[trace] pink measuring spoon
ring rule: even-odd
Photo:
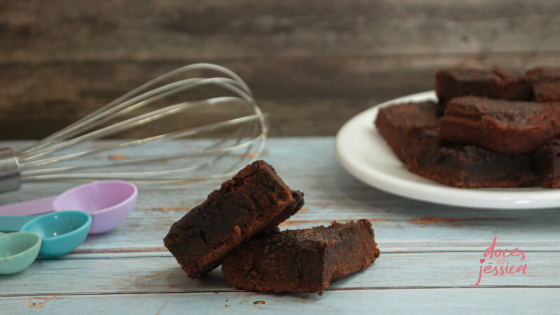
[[[0,206],[0,216],[26,216],[43,214],[56,211],[73,210],[78,210],[86,212],[90,214],[92,218],[91,227],[89,233],[94,234],[102,233],[110,230],[119,225],[130,213],[135,203],[138,191],[136,186],[130,182],[115,180],[108,180],[89,183],[78,186],[67,191],[60,195],[13,204]]]

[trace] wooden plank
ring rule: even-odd
[[[52,314],[56,315],[75,314],[79,311],[93,313],[152,315],[181,314],[186,312],[200,314],[214,314],[220,312],[227,312],[233,314],[261,314],[266,311],[277,314],[284,314],[288,312],[311,314],[371,314],[375,312],[392,314],[397,313],[432,314],[450,313],[457,314],[496,314],[496,312],[507,314],[524,314],[528,312],[542,314],[556,314],[560,305],[560,301],[557,297],[560,289],[528,288],[494,289],[426,289],[414,290],[406,289],[384,290],[335,291],[325,292],[322,297],[315,294],[272,294],[266,295],[250,293],[240,293],[152,294],[127,294],[84,296],[69,296],[61,295],[46,297],[23,297],[1,298],[0,303],[0,311],[16,314]],[[253,304],[262,300],[265,304]]]
[[[321,1],[263,1],[253,0],[189,2],[159,1],[111,1],[93,4],[89,1],[11,1],[3,1],[0,17],[2,45],[0,49],[0,59],[8,62],[59,60],[159,60],[205,58],[235,58],[281,56],[360,56],[404,54],[504,52],[509,51],[558,51],[560,47],[558,15],[560,5],[556,2],[545,0],[532,1],[522,0],[512,3],[506,0],[492,1],[412,1],[368,0],[336,1],[326,5]]]
[[[21,273],[9,276],[0,276],[0,297],[24,295],[143,293],[236,291],[225,282],[220,267],[203,278],[190,280],[173,257],[158,258],[150,257],[119,259],[97,259],[95,254],[85,259],[66,259],[37,261]],[[478,261],[483,257],[483,251],[467,253],[405,253],[397,254],[383,253],[375,263],[366,269],[333,282],[327,290],[378,288],[468,288],[477,283],[481,266],[486,267],[490,261],[496,266],[498,259],[494,257],[483,264]],[[527,264],[526,273],[507,274],[495,276],[491,274],[483,274],[478,287],[560,287],[560,274],[556,266],[560,257],[560,253],[527,253],[524,260],[520,261],[521,256],[502,259],[505,267],[518,266]]]
[[[391,195],[363,184],[347,173],[337,162],[334,151],[334,140],[330,138],[274,138],[267,143],[267,152],[263,159],[274,165],[280,175],[292,188],[302,190],[305,194],[305,210],[298,213],[280,228],[287,229],[307,228],[318,225],[326,225],[333,220],[355,220],[363,218],[372,220],[379,246],[385,252],[468,251],[480,252],[486,249],[495,235],[504,247],[518,247],[528,251],[560,251],[560,239],[557,227],[560,222],[560,213],[555,210],[507,210],[471,209],[438,205],[415,201]],[[217,180],[195,185],[155,186],[139,185],[139,196],[134,211],[119,227],[105,234],[91,236],[77,249],[76,254],[94,253],[104,255],[134,252],[144,255],[168,255],[162,241],[172,223],[182,217],[187,210],[202,202],[210,192],[218,187],[221,181]],[[3,194],[0,204],[6,204],[59,194],[77,184],[69,182],[24,184],[20,191]],[[155,156],[165,153],[172,154],[203,140],[161,146],[158,150],[147,152]],[[114,152],[127,154],[132,157],[142,154],[140,150]],[[0,146],[10,144],[17,148],[22,146],[25,142],[0,142]],[[95,161],[93,156],[78,163],[89,163]]]
[[[191,62],[217,62],[238,72],[252,87],[264,111],[271,114],[271,136],[304,136],[333,135],[349,118],[372,105],[391,98],[432,88],[433,74],[436,69],[448,65],[491,66],[498,64],[520,70],[540,64],[558,65],[560,4],[547,0],[491,1],[471,0],[458,2],[454,1],[336,1],[326,5],[320,1],[263,1],[251,0],[190,2],[154,1],[111,1],[93,4],[89,1],[26,1],[6,0],[0,7],[0,139],[39,139],[49,135],[160,73]],[[148,132],[207,122],[212,118],[224,121],[231,113],[220,110],[202,110],[147,128]],[[145,136],[144,132],[134,130],[116,137],[131,138]]]
[[[496,308],[509,313],[533,311],[540,314],[555,313],[560,306],[557,301],[559,272],[555,266],[560,254],[558,231],[560,216],[556,210],[516,211],[463,209],[417,202],[383,193],[358,182],[339,166],[333,151],[333,138],[276,138],[269,141],[264,158],[273,165],[289,185],[306,193],[306,208],[281,228],[299,228],[328,223],[332,219],[343,220],[366,218],[372,220],[382,255],[370,268],[335,282],[322,296],[299,294],[260,294],[236,292],[225,283],[218,268],[205,279],[190,280],[162,245],[161,240],[171,223],[205,198],[221,181],[216,180],[196,185],[150,186],[141,185],[137,206],[128,219],[118,228],[106,234],[90,237],[76,252],[58,259],[41,258],[20,274],[0,277],[0,314],[56,313],[95,312],[147,314],[174,314],[185,311],[214,313],[220,310],[242,313],[269,311],[278,312],[318,313],[341,312],[371,314],[372,310],[391,313],[408,311],[416,314],[449,312],[460,313],[496,313]],[[496,276],[484,275],[479,288],[469,287],[476,281],[484,251],[495,236],[499,237],[496,247],[525,250],[527,267],[526,274]],[[2,195],[1,204],[54,195],[75,185],[71,182],[28,183],[19,191]],[[126,153],[131,158],[163,156],[208,143],[208,139],[171,143],[152,150],[135,150],[111,153]],[[87,157],[77,163],[87,164],[106,160],[107,155]],[[19,149],[30,142],[0,142],[0,147],[6,145]],[[104,146],[104,141],[83,146],[87,148]],[[266,304],[252,304],[262,300]]]
[[[0,139],[39,139],[50,135],[125,93],[160,74],[192,62],[216,62],[238,73],[252,89],[262,110],[270,115],[271,136],[333,136],[344,123],[359,112],[389,99],[417,92],[433,89],[434,72],[441,67],[461,65],[476,67],[488,67],[499,65],[521,71],[537,65],[560,65],[559,53],[529,53],[491,54],[430,55],[359,57],[277,58],[222,59],[196,58],[187,60],[157,61],[58,62],[34,63],[0,63]],[[114,136],[122,138],[139,138],[159,132],[225,120],[243,112],[230,107],[223,106],[216,108],[199,108],[177,116]],[[194,100],[212,96],[225,95],[219,90],[186,93],[184,100]],[[124,118],[138,114],[134,112]]]
[[[484,251],[496,235],[503,247],[519,247],[529,251],[560,251],[560,246],[557,233],[545,233],[535,230],[512,236],[513,231],[521,229],[521,227],[506,227],[502,230],[500,224],[492,223],[481,224],[477,229],[466,224],[459,228],[455,227],[438,226],[429,228],[425,227],[419,227],[401,222],[390,222],[382,223],[373,222],[377,241],[381,249],[388,252],[420,252],[443,251]],[[90,253],[107,254],[134,251],[135,252],[166,252],[162,241],[175,219],[163,221],[152,218],[148,224],[139,223],[147,219],[133,220],[129,219],[119,227],[103,235],[90,236],[74,253]],[[308,228],[329,223],[313,223],[309,224],[291,225],[289,229]],[[155,228],[149,228],[152,224]]]

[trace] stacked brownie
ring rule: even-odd
[[[440,70],[436,72],[436,80],[435,87],[439,102],[441,114],[449,100],[455,97],[472,95],[496,99],[501,99],[517,101],[531,101],[533,96],[531,85],[527,77],[518,75],[510,71],[506,71],[499,67],[495,67],[489,70],[481,69],[449,68]]]
[[[529,102],[533,101],[538,102],[556,102],[560,101],[560,68],[550,67],[538,67],[527,71],[524,75],[520,75],[513,72],[504,70],[499,67],[495,67],[489,70],[482,69],[448,68],[442,69],[436,72],[435,88],[438,98],[441,110],[445,109],[447,102],[454,97],[467,96],[478,96],[487,98]]]
[[[277,226],[301,209],[304,202],[303,193],[291,190],[282,180],[271,166],[263,161],[256,161],[242,170],[230,180],[224,182],[219,190],[213,191],[203,203],[194,208],[172,226],[164,240],[164,244],[191,278],[197,278],[223,264],[222,270],[228,283],[237,288],[253,291],[263,291],[321,292],[334,280],[367,267],[379,256],[371,224],[366,220],[344,224],[333,223],[330,227],[318,227],[311,229],[280,232]]]
[[[409,171],[444,184],[459,187],[528,187],[532,186],[559,187],[560,183],[560,126],[560,69],[539,67],[528,71],[525,75],[518,75],[496,67],[490,70],[461,69],[457,68],[440,70],[436,74],[436,91],[439,100],[438,104],[430,102],[401,104],[380,109],[375,124],[398,157],[407,164]]]
[[[264,233],[243,244],[233,253],[224,259],[222,268],[226,281],[234,287],[249,291],[280,292],[284,291],[297,292],[321,292],[328,287],[329,283],[346,275],[367,268],[379,255],[379,251],[374,240],[374,235],[370,221],[362,219],[356,222],[341,224],[334,222],[328,227],[319,226],[311,229],[291,230],[268,234]]]

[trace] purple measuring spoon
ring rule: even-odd
[[[78,210],[86,212],[90,214],[92,218],[91,227],[89,233],[92,234],[102,233],[112,229],[120,224],[130,213],[135,203],[137,195],[137,187],[133,184],[129,182],[116,180],[108,180],[89,183],[71,189],[58,196],[51,197],[27,201],[10,205],[0,206],[0,216],[26,216],[43,214],[56,211],[73,210]]]

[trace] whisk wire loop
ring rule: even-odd
[[[247,84],[235,73],[221,66],[203,63],[181,67],[160,76],[136,88],[67,127],[40,141],[29,147],[15,153],[22,182],[74,179],[123,179],[167,183],[189,180],[199,180],[230,176],[247,163],[254,161],[262,154],[267,137],[268,129],[266,120]],[[244,116],[196,127],[192,127],[139,139],[119,142],[111,141],[88,146],[89,141],[103,138],[202,106],[224,106],[228,104],[241,104],[249,114]],[[57,165],[63,162],[70,162],[80,158],[99,159],[99,154],[110,151],[134,150],[143,145],[169,145],[176,150],[176,140],[202,135],[222,129],[227,130],[236,127],[234,132],[227,132],[222,138],[213,140],[201,147],[191,148],[189,152],[179,152],[157,157],[146,154],[129,161],[110,161],[104,160],[78,165]],[[132,112],[153,103],[165,101],[169,97],[201,87],[211,85],[216,86],[236,96],[222,96],[201,100],[191,100],[177,103],[143,113],[135,117],[129,117]],[[218,72],[227,77],[187,78],[164,84],[164,82],[175,76],[196,70],[210,70]],[[138,166],[144,164],[154,165],[154,170],[138,171]],[[220,168],[211,169],[226,160]],[[124,170],[108,171],[113,168],[121,168]],[[172,166],[158,170],[167,164]],[[54,167],[44,168],[49,165],[55,165]]]

